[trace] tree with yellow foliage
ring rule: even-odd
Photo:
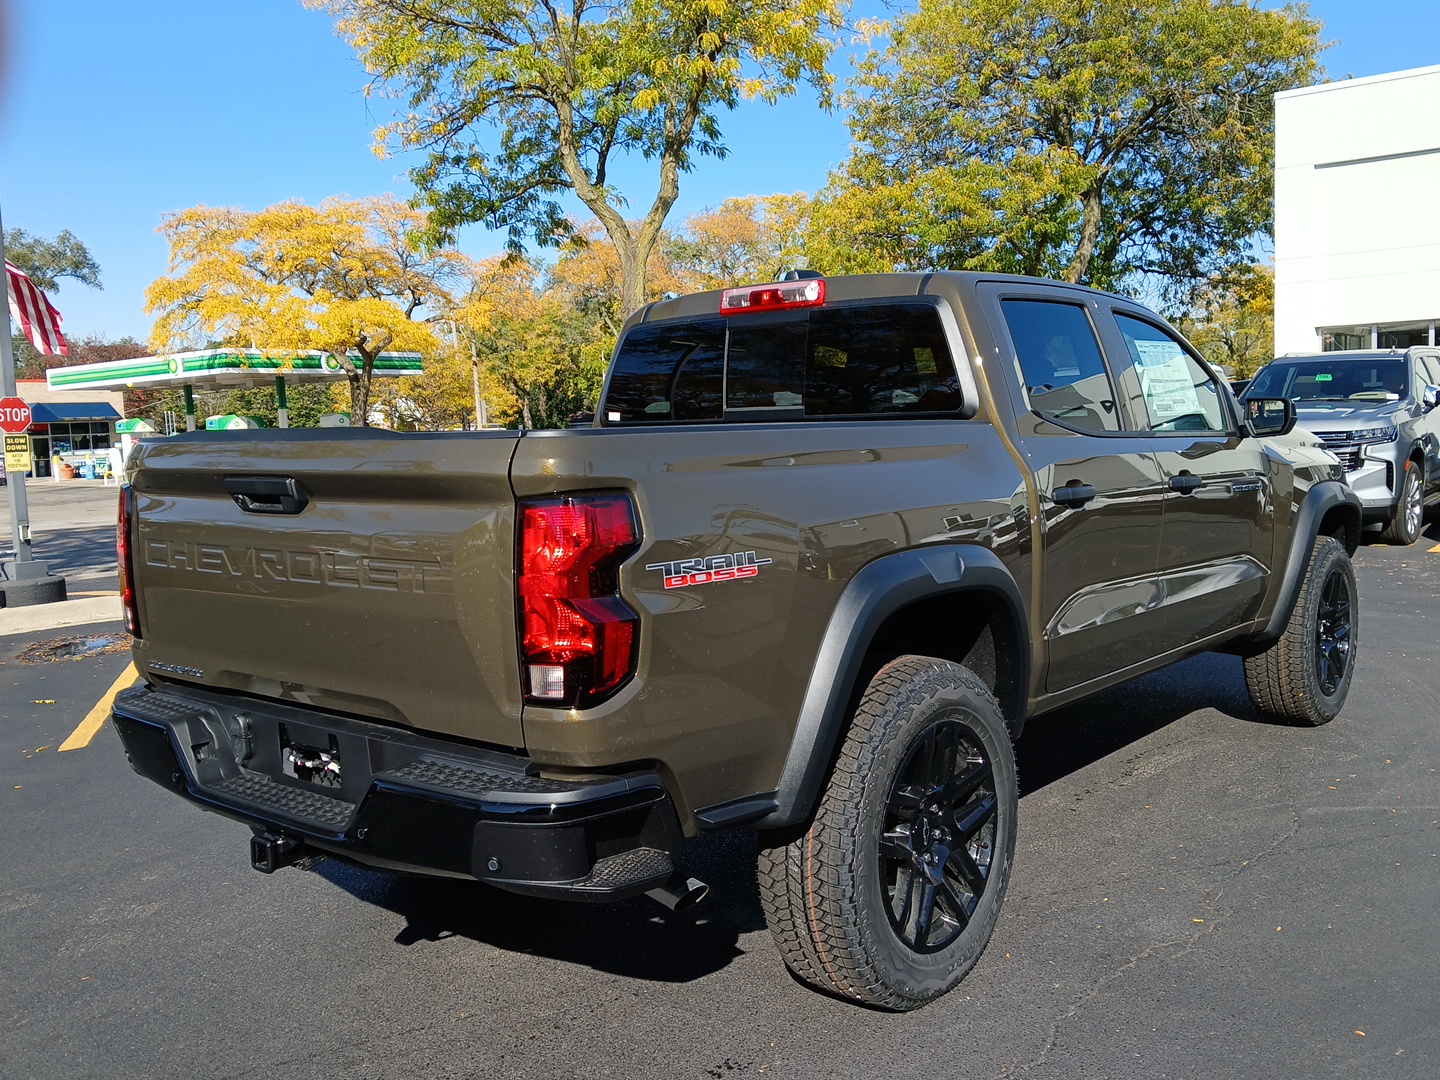
[[[1209,282],[1193,296],[1188,311],[1176,320],[1176,325],[1212,363],[1225,366],[1234,378],[1249,378],[1273,357],[1274,331],[1274,270],[1271,266],[1253,264],[1231,270]]]
[[[337,16],[338,31],[355,47],[378,87],[405,99],[410,111],[377,132],[382,147],[426,150],[427,160],[410,174],[430,210],[429,235],[435,241],[453,236],[457,227],[474,221],[509,230],[512,251],[521,252],[527,238],[547,247],[565,243],[572,231],[558,198],[572,192],[596,216],[615,248],[621,268],[621,318],[644,305],[649,260],[680,189],[680,178],[701,156],[725,154],[717,116],[745,95],[773,103],[805,81],[828,108],[833,79],[825,68],[848,0],[629,0],[536,4],[507,0],[304,0]],[[624,215],[630,199],[613,183],[613,161],[628,154],[656,163],[658,186],[638,224]]]
[[[718,208],[710,208],[686,217],[684,235],[671,245],[668,254],[676,276],[683,281],[682,292],[777,280],[787,270],[806,266],[806,235],[812,202],[809,196],[802,192],[793,194],[755,195],[725,199]]]
[[[374,361],[383,350],[410,351],[434,356],[439,346],[430,326],[418,319],[437,315],[451,304],[451,289],[463,280],[469,261],[449,248],[420,254],[411,238],[426,227],[425,215],[390,196],[362,199],[330,198],[316,207],[288,201],[252,213],[236,208],[200,206],[165,215],[160,230],[170,243],[170,273],[147,288],[147,311],[157,314],[152,343],[157,351],[173,351],[214,341],[277,352],[319,349],[332,355],[348,376],[353,423],[363,426],[368,422]]]
[[[512,256],[493,258],[479,264],[469,295],[456,307],[455,316],[468,334],[480,363],[481,387],[494,422],[531,428],[566,428],[575,413],[594,406],[616,336],[575,293],[556,285],[549,272],[532,260]],[[603,258],[607,245],[600,243],[593,254]]]

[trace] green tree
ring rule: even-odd
[[[636,0],[521,3],[516,0],[305,0],[309,6],[329,10],[379,86],[405,98],[411,111],[377,133],[382,146],[428,151],[426,162],[410,173],[429,212],[431,240],[451,238],[459,226],[476,221],[509,230],[511,250],[522,251],[527,238],[550,247],[567,241],[572,231],[558,200],[573,192],[598,219],[617,251],[622,273],[622,317],[645,302],[647,264],[680,189],[680,176],[705,155],[725,155],[717,114],[734,107],[742,94],[773,102],[805,81],[829,107],[832,81],[826,67],[847,0]],[[658,186],[638,224],[626,218],[627,196],[614,185],[611,170],[616,158],[636,154],[658,166]],[[481,142],[481,128],[495,130],[494,145]]]
[[[276,392],[272,386],[230,390],[215,395],[205,402],[206,408],[204,415],[233,414],[257,417],[269,427],[278,427],[278,406]],[[287,386],[288,423],[290,427],[318,427],[320,416],[335,410],[331,385],[320,383],[300,383]]]
[[[95,289],[103,289],[100,279],[100,267],[82,241],[67,230],[62,230],[52,241],[18,228],[4,230],[5,258],[28,276],[37,287],[50,294],[60,289],[60,278],[71,278]],[[22,334],[11,329],[11,339],[17,379],[43,378],[44,371],[65,358],[43,356]]]
[[[84,244],[68,230],[62,230],[52,241],[17,228],[4,230],[4,243],[6,258],[29,277],[37,287],[47,292],[58,289],[60,277],[69,278],[97,289],[103,288],[100,279],[100,267]]]
[[[1273,229],[1273,93],[1312,82],[1319,76],[1320,28],[1302,3],[1267,9],[1244,0],[922,0],[917,11],[895,20],[891,45],[863,60],[849,96],[856,149],[816,211],[814,264],[833,257],[858,269],[967,267],[1041,274],[1110,288],[1144,274],[1174,295],[1248,261],[1251,241]]]

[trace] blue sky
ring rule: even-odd
[[[379,161],[371,152],[373,130],[390,116],[392,101],[362,95],[366,79],[351,49],[335,36],[328,16],[302,8],[298,0],[0,0],[6,19],[4,68],[0,76],[0,208],[5,226],[49,236],[68,228],[86,243],[102,268],[103,291],[66,281],[53,297],[70,335],[147,336],[151,321],[144,312],[143,289],[167,269],[167,247],[156,229],[164,212],[203,203],[256,209],[290,197],[314,203],[329,195],[409,194],[410,154]],[[681,196],[669,224],[731,196],[817,190],[847,153],[849,139],[842,114],[822,114],[808,90],[774,108],[747,103],[721,120],[731,153],[724,161],[707,160],[683,178]],[[1440,0],[1314,0],[1310,6],[1334,44],[1323,56],[1330,77],[1363,76],[1433,64],[1440,60]],[[462,235],[462,248],[479,257],[499,249],[497,238],[475,228]],[[653,170],[634,170],[633,208],[653,199]]]

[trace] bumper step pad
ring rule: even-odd
[[[211,785],[209,790],[221,798],[240,806],[249,805],[262,812],[269,811],[314,824],[329,830],[341,831],[348,825],[357,807],[349,802],[323,794],[281,784],[263,775],[247,772]]]

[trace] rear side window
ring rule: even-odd
[[[757,314],[752,316],[639,325],[628,332],[617,351],[603,413],[607,423],[638,423],[893,415],[955,412],[963,405],[954,365],[937,308],[930,302],[904,302]]]
[[[718,317],[712,320],[637,325],[627,334],[617,355],[606,402],[607,413],[620,413],[617,418],[632,421],[693,421],[720,420],[723,408],[724,354],[727,325]]]

